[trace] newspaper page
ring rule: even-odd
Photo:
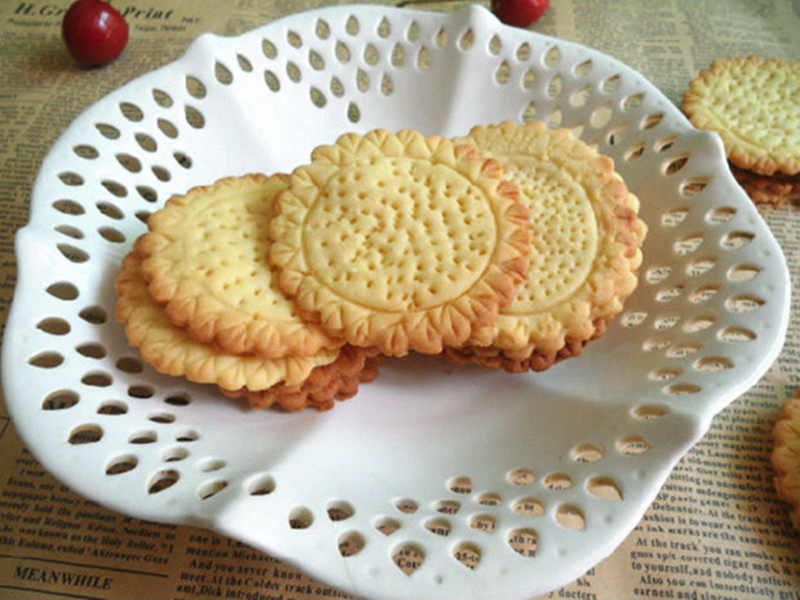
[[[541,597],[598,600],[653,598],[777,600],[800,600],[800,539],[789,523],[787,508],[775,495],[769,458],[772,425],[783,402],[800,384],[800,329],[793,319],[785,349],[771,370],[758,384],[716,417],[708,434],[680,461],[640,524],[611,556],[573,583]],[[114,512],[81,497],[53,478],[24,447],[0,400],[0,598],[192,599],[299,600],[348,596],[259,551],[208,530],[142,521]],[[179,57],[191,41],[201,33],[236,34],[322,2],[171,0],[149,4],[117,3],[132,28],[128,47],[119,59],[107,67],[87,71],[76,69],[60,41],[60,23],[68,1],[11,0],[0,4],[0,200],[5,217],[0,225],[0,322],[5,323],[16,277],[12,235],[26,222],[32,184],[40,164],[55,139],[82,110],[127,81]],[[600,49],[641,71],[678,105],[691,77],[717,57],[757,54],[800,61],[800,22],[795,3],[766,0],[704,2],[652,0],[598,3],[587,0],[552,0],[550,10],[532,29]],[[793,274],[800,273],[800,206],[759,208],[783,248]],[[457,2],[414,3],[418,9],[449,10],[464,4]],[[793,315],[799,311],[798,279],[793,282]]]

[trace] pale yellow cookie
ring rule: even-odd
[[[791,508],[790,517],[794,527],[800,530],[800,390],[794,396],[786,401],[782,409],[781,419],[776,422],[773,432],[775,447],[771,456],[773,466],[777,474],[774,481],[777,492],[780,498],[790,504]]]
[[[771,58],[766,60],[756,55],[747,58],[735,57],[714,61],[708,69],[702,71],[690,83],[689,89],[684,96],[684,111],[697,128],[716,131],[722,138],[730,161],[737,166],[767,175],[775,173],[796,174],[800,172],[800,79],[800,63]]]
[[[141,274],[141,257],[134,251],[125,257],[115,284],[118,296],[116,317],[124,324],[127,337],[132,345],[138,347],[144,359],[161,373],[183,377],[198,383],[212,383],[227,390],[237,390],[244,388],[253,391],[264,390],[281,383],[288,385],[300,384],[308,378],[314,368],[334,362],[339,354],[339,349],[322,350],[312,357],[270,359],[255,355],[234,355],[220,350],[212,345],[199,342],[182,329],[177,327],[167,319],[161,306],[149,296],[147,285]]]
[[[444,345],[457,345],[466,341],[475,328],[493,321],[500,307],[513,300],[517,285],[526,277],[530,235],[527,212],[520,201],[517,186],[504,181],[501,163],[484,158],[472,146],[457,146],[439,136],[426,137],[415,131],[390,132],[378,129],[363,136],[352,134],[342,136],[335,145],[318,147],[312,155],[312,164],[294,170],[290,188],[279,196],[271,226],[270,261],[279,272],[280,289],[295,299],[302,311],[317,319],[328,333],[359,347],[377,346],[386,355],[401,356],[412,350],[424,353],[440,354]]]
[[[467,137],[456,139],[457,143],[473,143],[482,153],[503,162],[507,179],[517,184],[530,213],[532,252],[528,255],[529,275],[518,291],[515,301],[501,310],[496,322],[476,330],[465,347],[447,351],[458,363],[467,360],[516,371],[526,368],[543,370],[558,360],[578,354],[586,342],[602,334],[608,321],[621,311],[623,302],[637,286],[636,271],[642,261],[641,246],[646,230],[645,224],[637,217],[638,201],[614,170],[613,161],[582,142],[566,129],[549,130],[542,122],[532,121],[522,126],[509,121],[496,126],[474,127]]]
[[[153,298],[164,305],[164,312],[173,324],[186,329],[198,341],[214,344],[230,354],[257,353],[270,358],[315,355],[319,350],[339,347],[343,342],[327,335],[319,326],[305,322],[298,315],[295,306],[277,287],[267,260],[268,244],[268,225],[275,196],[288,186],[288,176],[249,175],[222,179],[213,185],[193,188],[185,195],[170,199],[165,208],[153,214],[148,221],[150,231],[139,240],[137,248],[144,258],[142,270]]]

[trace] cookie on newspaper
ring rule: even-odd
[[[258,392],[282,383],[291,386],[302,384],[310,375],[315,367],[327,365],[335,361],[339,355],[340,349],[321,350],[313,357],[290,357],[271,359],[256,355],[234,355],[223,351],[212,345],[197,341],[167,319],[161,306],[149,296],[147,284],[141,274],[141,257],[134,251],[124,258],[116,283],[118,298],[116,314],[119,320],[126,325],[125,329],[129,342],[140,349],[143,358],[157,370],[165,374],[181,376],[198,383],[213,383],[225,390],[240,390],[245,387],[248,391]]]
[[[770,176],[761,175],[751,171],[731,166],[731,170],[737,181],[756,204],[769,204],[778,207],[786,203],[797,202],[800,198],[800,175],[783,175],[777,174]]]
[[[153,214],[148,221],[149,232],[137,242],[137,248],[144,258],[142,269],[152,297],[164,306],[164,311],[171,322],[186,329],[197,341],[214,344],[230,354],[257,353],[270,358],[314,355],[321,349],[337,348],[343,342],[332,338],[316,325],[306,323],[298,316],[295,306],[277,287],[267,260],[268,244],[268,225],[275,196],[288,186],[288,175],[255,175],[225,178],[212,185],[194,188],[185,195],[170,199],[165,208]]]
[[[702,71],[690,83],[689,89],[684,96],[684,110],[696,127],[716,131],[722,138],[730,161],[736,166],[767,175],[775,173],[796,174],[800,172],[800,111],[797,106],[800,95],[800,63],[771,58],[767,59],[757,56],[745,58],[737,57],[714,61],[708,69]]]
[[[509,121],[495,126],[474,127],[467,137],[455,141],[473,143],[485,155],[496,158],[504,164],[507,178],[518,185],[530,213],[532,251],[528,257],[530,275],[520,287],[515,301],[501,310],[495,323],[476,330],[465,347],[445,350],[447,357],[457,363],[472,362],[515,372],[546,369],[556,362],[579,354],[586,343],[604,334],[608,321],[621,311],[623,302],[637,286],[636,272],[642,260],[641,247],[646,230],[645,224],[637,217],[638,201],[614,170],[613,161],[582,142],[566,129],[551,130],[538,120],[521,125]]]
[[[333,146],[322,146],[313,151],[311,164],[294,170],[289,189],[279,196],[271,226],[270,260],[279,273],[279,286],[295,300],[303,312],[318,320],[329,334],[361,347],[376,347],[386,355],[401,356],[412,350],[437,355],[445,345],[463,344],[475,328],[493,322],[500,307],[512,302],[518,285],[526,277],[530,235],[527,214],[516,186],[504,181],[501,163],[484,158],[473,147],[453,145],[448,139],[407,130],[395,134],[379,129],[365,135],[345,134]]]
[[[335,400],[342,400],[355,396],[360,383],[368,383],[376,378],[382,356],[378,355],[377,350],[360,348],[346,345],[341,348],[338,358],[331,364],[314,368],[307,379],[300,384],[290,385],[282,383],[262,391],[238,390],[234,392],[222,390],[225,395],[234,398],[245,396],[251,407],[257,409],[275,406],[285,411],[296,411],[308,407],[312,407],[318,410],[328,410],[333,407]]]
[[[800,390],[794,396],[786,401],[782,409],[781,419],[774,425],[773,436],[776,444],[771,457],[773,466],[777,474],[774,480],[777,492],[781,499],[789,503],[792,509],[790,515],[792,523],[795,528],[800,529]]]

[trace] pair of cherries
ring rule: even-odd
[[[128,39],[128,25],[124,18],[113,6],[102,0],[78,0],[70,6],[64,17],[62,24],[62,36],[70,53],[80,65],[89,67],[107,64],[119,56],[126,46]],[[491,6],[494,13],[501,21],[507,24],[520,27],[527,27],[543,15],[549,5],[549,0],[492,0]]]

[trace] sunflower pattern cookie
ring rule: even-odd
[[[773,58],[751,57],[734,57],[715,61],[692,81],[684,96],[683,109],[697,128],[715,131],[721,136],[731,164],[764,175],[782,174],[791,176],[800,172],[800,63]]]
[[[216,345],[224,351],[235,354],[252,353],[272,358],[288,356],[311,356],[323,349],[333,349],[342,345],[342,340],[332,338],[316,325],[300,319],[294,304],[278,289],[267,259],[267,229],[275,199],[288,185],[288,176],[250,175],[223,179],[210,186],[192,189],[185,195],[172,198],[163,209],[151,216],[148,223],[149,231],[136,244],[143,258],[142,271],[153,299],[164,305],[165,316],[200,342]]]
[[[534,121],[521,126],[509,121],[491,127],[478,126],[457,143],[473,143],[479,151],[504,163],[508,179],[519,186],[522,198],[530,212],[532,251],[529,255],[529,276],[520,287],[514,302],[502,309],[496,321],[475,331],[465,347],[447,349],[447,356],[456,362],[473,362],[516,372],[527,370],[544,370],[556,362],[579,354],[585,344],[603,334],[609,321],[621,311],[623,302],[637,286],[636,272],[642,260],[641,247],[647,227],[637,216],[639,200],[630,193],[608,157],[601,156],[566,129],[549,130],[542,122]]]
[[[504,180],[501,163],[481,156],[474,148],[407,130],[395,135],[380,129],[364,135],[346,134],[333,145],[315,149],[311,164],[294,170],[289,189],[280,195],[270,227],[270,261],[279,273],[278,285],[309,317],[318,321],[328,334],[360,347],[375,347],[388,356],[403,356],[411,350],[432,355],[465,342],[476,328],[492,323],[501,307],[510,303],[527,274],[527,254],[530,250],[528,217],[516,186]]]

